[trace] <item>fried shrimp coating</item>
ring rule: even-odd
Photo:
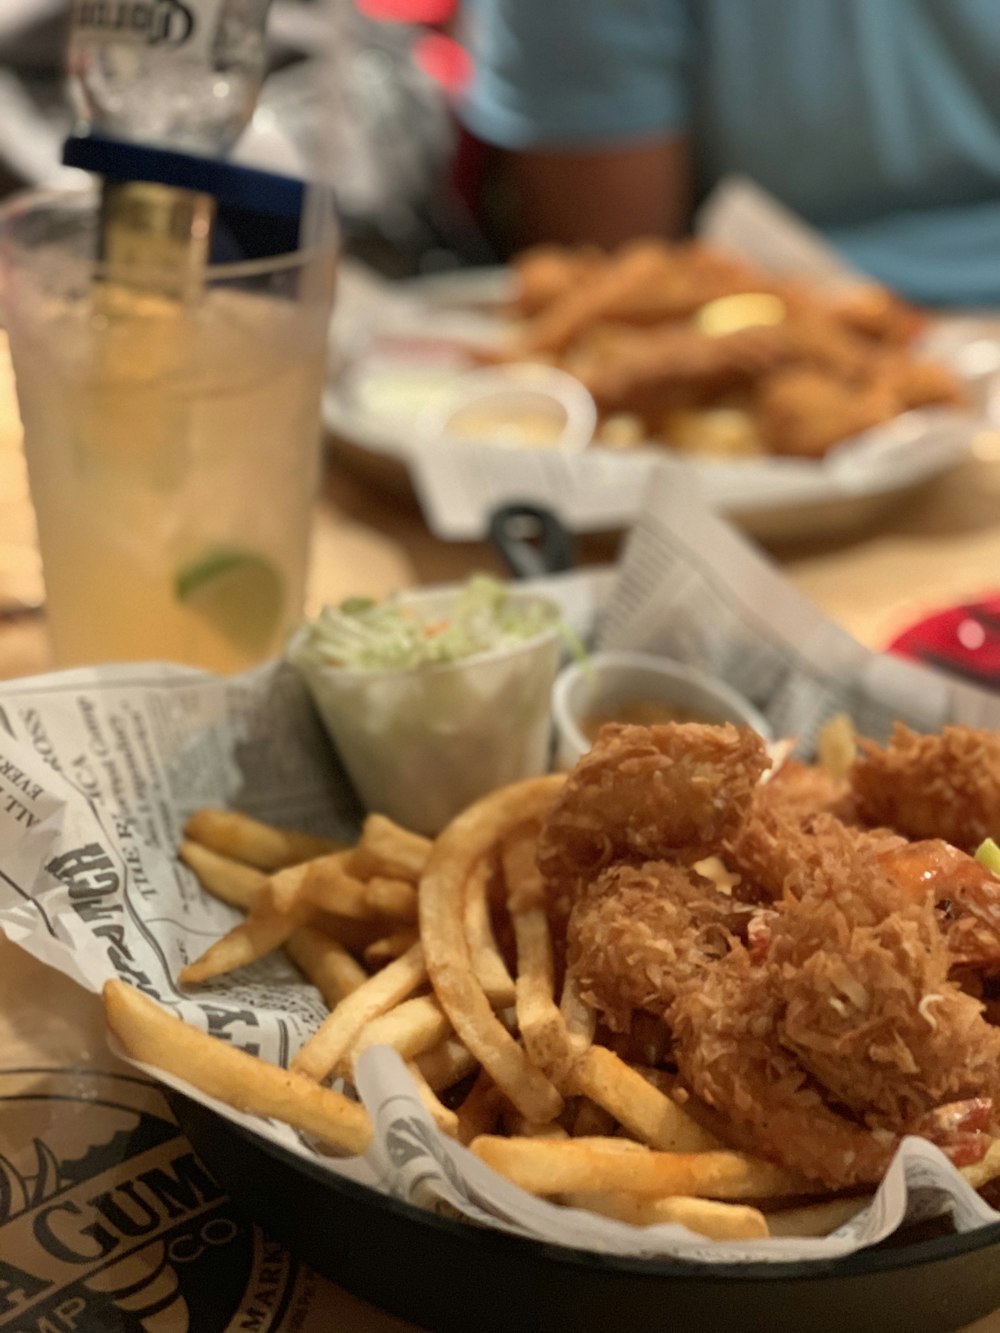
[[[694,243],[671,245],[655,237],[633,240],[595,261],[592,250],[566,251],[576,267],[571,281],[566,280],[567,267],[557,270],[556,246],[529,252],[515,263],[520,309],[531,316],[510,349],[511,356],[561,353],[597,323],[611,322],[638,327],[686,322],[703,305],[718,297],[739,292],[770,290],[781,287],[744,261],[719,250]],[[551,295],[548,300],[539,299],[546,287]]]
[[[807,891],[783,905],[766,962],[776,975],[775,986],[785,1005],[778,1038],[831,1095],[874,1126],[910,1125],[936,1106],[981,1095],[1000,1095],[1000,1030],[984,1023],[981,1004],[948,980],[953,958],[937,917],[932,893],[914,894],[887,875],[880,840],[849,833],[829,821],[825,832],[839,854],[819,864]]]
[[[609,725],[572,774],[544,822],[537,857],[565,928],[567,967],[583,997],[612,1033],[629,1035],[654,1020],[685,1088],[720,1117],[732,1142],[835,1190],[880,1180],[904,1134],[918,1134],[936,1143],[960,1166],[979,1160],[1000,1127],[1000,1028],[987,1021],[1000,967],[1000,878],[938,835],[907,841],[911,831],[962,834],[967,845],[1000,826],[999,737],[954,726],[938,737],[920,737],[900,726],[886,751],[864,740],[846,778],[792,761],[761,782],[769,762],[761,739],[744,729],[672,723],[654,728]]]
[[[817,853],[817,841],[806,827],[818,812],[829,811],[848,813],[846,782],[836,780],[824,770],[789,758],[774,774],[754,789],[747,812],[725,847],[726,860],[742,877],[737,892],[746,902],[780,898],[788,877]]]
[[[515,257],[512,263],[515,282],[515,302],[520,313],[526,316],[533,315],[595,276],[601,267],[607,263],[607,257],[598,247],[587,245],[571,248],[547,244],[534,247]]]
[[[593,394],[603,418],[597,441],[617,446],[621,438],[608,426],[623,416],[639,423],[640,437],[694,453],[754,455],[776,453],[819,460],[837,443],[918,406],[962,402],[961,382],[947,367],[918,359],[914,346],[926,318],[876,282],[861,283],[834,293],[812,282],[770,272],[708,241],[669,242],[659,237],[639,237],[610,252],[588,247],[541,246],[513,259],[512,334],[490,359],[542,361],[558,365],[583,381]],[[731,398],[746,399],[733,409]]]
[[[959,379],[950,368],[935,362],[916,359],[899,351],[879,357],[874,366],[873,381],[891,391],[898,397],[902,410],[934,405],[959,405],[965,400]]]
[[[539,310],[520,331],[510,350],[511,357],[529,357],[563,352],[583,331],[596,321],[623,318],[627,320],[637,305],[645,304],[649,290],[662,282],[675,262],[671,254],[655,242],[637,240],[594,269],[591,282],[577,282],[557,295],[553,301]]]
[[[666,1014],[676,1039],[675,1059],[695,1094],[726,1113],[742,1144],[837,1189],[880,1177],[901,1134],[928,1125],[928,1115],[944,1105],[1000,1096],[1000,1031],[984,1022],[982,1005],[948,979],[952,958],[938,923],[930,893],[919,900],[888,877],[881,865],[882,843],[820,815],[815,822],[825,851],[800,871],[801,882],[769,916],[766,949],[750,953],[740,945],[685,986]]]
[[[885,749],[868,740],[859,741],[859,751],[848,777],[859,817],[868,825],[885,825],[910,838],[941,838],[970,853],[986,838],[1000,831],[1000,732],[976,730],[963,726],[945,726],[939,735],[921,735],[898,722]]]
[[[711,882],[694,872],[666,862],[610,866],[582,890],[573,906],[568,925],[568,967],[577,978],[582,997],[599,1011],[612,1031],[627,1031],[636,1009],[660,1015],[686,983],[700,976],[707,964],[725,956],[749,923],[750,909],[717,890]]]
[[[738,1146],[792,1167],[832,1188],[880,1179],[898,1143],[897,1135],[877,1135],[829,1106],[793,1053],[783,1048],[777,1039],[783,1003],[773,986],[771,969],[754,964],[745,948],[737,947],[677,999],[667,1015],[675,1038],[675,1058],[685,1083],[704,1101],[724,1114],[727,1131]]]
[[[786,340],[775,327],[750,327],[711,337],[688,325],[668,324],[644,331],[625,328],[599,330],[592,342],[582,344],[565,362],[565,367],[586,385],[602,412],[633,411],[649,415],[714,399],[749,385],[788,359]]]
[[[573,896],[578,887],[614,861],[681,860],[691,864],[719,845],[736,827],[749,804],[753,789],[770,762],[762,738],[748,727],[669,723],[650,727],[609,724],[603,727],[593,748],[579,762],[548,814],[538,845],[537,862],[552,894]]]
[[[831,371],[803,366],[793,366],[772,375],[760,385],[757,402],[757,420],[762,437],[774,454],[814,458],[823,457],[839,441],[872,428],[899,414],[904,406],[890,387],[873,382],[861,386],[838,377]]]
[[[860,284],[834,297],[831,304],[831,312],[845,327],[880,341],[903,346],[921,333],[926,324],[926,318],[920,311],[906,303],[879,284],[873,282]]]

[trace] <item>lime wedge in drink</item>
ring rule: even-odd
[[[233,644],[248,654],[263,654],[272,643],[281,619],[285,593],[283,576],[270,560],[261,555],[234,547],[216,547],[205,552],[181,567],[175,575],[174,590],[177,600],[212,624],[216,630]]]

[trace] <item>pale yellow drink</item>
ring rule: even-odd
[[[91,282],[73,292],[55,291],[34,272],[21,271],[8,318],[31,485],[38,522],[54,655],[58,665],[158,658],[233,672],[278,652],[301,613],[307,564],[309,520],[317,463],[328,293],[302,300],[306,273],[290,275],[285,290],[271,296],[237,283],[213,283],[189,303],[111,283]]]

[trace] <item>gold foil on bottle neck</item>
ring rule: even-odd
[[[211,195],[154,182],[130,181],[106,181],[103,187],[101,213],[101,257],[106,278],[111,283],[155,293],[187,303],[198,299],[203,289],[216,203]]]

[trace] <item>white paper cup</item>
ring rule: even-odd
[[[456,376],[435,396],[417,421],[417,435],[428,441],[464,441],[471,445],[492,444],[520,448],[547,448],[572,452],[582,451],[592,441],[597,425],[597,407],[590,393],[580,381],[563,370],[541,364],[519,363],[482,368]]]
[[[360,799],[369,811],[383,813],[413,831],[435,835],[460,810],[497,787],[546,772],[549,762],[551,730],[550,698],[561,650],[560,630],[555,625],[523,642],[457,662],[383,671],[319,665],[301,652],[306,631],[299,631],[290,643],[289,656],[301,673]],[[433,618],[446,613],[455,594],[435,592],[412,594],[400,600]],[[536,602],[548,600],[513,590],[508,595]]]
[[[556,732],[556,764],[563,769],[572,768],[580,757],[592,747],[580,725],[593,711],[612,713],[617,706],[639,700],[651,700],[690,712],[711,722],[727,722],[750,726],[769,741],[772,733],[766,719],[752,703],[723,682],[698,669],[651,654],[612,651],[593,654],[586,663],[568,665],[559,674],[553,688],[552,709]]]

